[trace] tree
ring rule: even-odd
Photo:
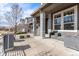
[[[21,7],[17,4],[13,4],[11,7],[11,9],[12,17],[15,22],[15,34],[17,30],[17,23],[18,21],[22,16],[23,11]]]
[[[4,14],[5,16],[6,21],[7,20],[9,25],[12,27],[14,27],[14,21],[11,16],[11,12],[8,12],[8,11]]]
[[[12,3],[11,9],[12,10],[5,13],[5,18],[8,22],[8,24],[9,22],[11,26],[15,28],[15,31],[14,29],[16,35],[17,29],[17,23],[20,19],[22,16],[23,11],[21,7],[20,8],[19,4],[14,3],[13,5]]]
[[[13,28],[14,26],[13,27],[14,23],[13,20],[11,16],[11,13],[7,11],[4,15],[5,15],[5,19],[7,20],[9,26],[9,30],[10,32],[10,27]]]

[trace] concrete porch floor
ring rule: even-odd
[[[54,39],[48,39],[50,38],[45,39],[41,39],[40,36],[36,36],[32,38],[23,39],[19,39],[15,41],[14,45],[14,49],[10,51],[8,51],[4,54],[7,56],[79,56],[79,51],[74,50],[64,47],[64,43],[61,41]]]

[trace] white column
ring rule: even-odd
[[[77,8],[77,4],[74,9],[74,30],[77,30],[77,23],[78,15],[77,10],[78,12]]]
[[[33,21],[33,31],[34,35],[36,35],[36,31],[34,30],[36,30],[35,27],[36,29],[35,22],[36,18],[34,16]]]
[[[54,26],[55,28],[54,23],[54,14],[53,16],[53,30],[55,30],[55,29]]]
[[[64,16],[62,11],[61,13],[61,30],[64,30],[64,23],[63,25],[64,21]]]
[[[45,37],[45,12],[40,12],[40,35],[41,37]]]
[[[49,13],[48,16],[48,23],[49,21],[48,26],[48,33],[50,33],[52,31],[51,26],[51,13]],[[50,27],[49,28],[49,26],[50,26]]]

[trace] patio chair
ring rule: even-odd
[[[50,32],[49,36],[51,39],[51,35],[55,35],[55,33],[59,32],[57,31],[52,31],[54,32]]]

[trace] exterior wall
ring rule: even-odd
[[[54,22],[54,16],[60,14],[61,16],[61,30],[64,30],[64,28],[63,24],[64,26],[63,22],[64,18],[63,17],[63,13],[70,10],[74,9],[74,20],[75,18],[74,23],[74,30],[77,30],[77,14],[76,10],[77,12],[77,7],[76,6],[72,6],[72,7],[62,10],[54,14],[53,15],[53,26],[55,29]],[[53,30],[55,30],[54,28]]]
[[[77,34],[79,37],[79,3],[78,6],[78,15],[77,26],[78,26],[77,29],[78,29]]]
[[[32,17],[28,17],[27,19],[27,23],[33,23],[33,18]]]

